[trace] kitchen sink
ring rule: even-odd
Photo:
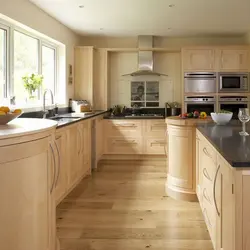
[[[47,118],[49,119],[62,122],[68,122],[76,120],[81,119],[81,117],[49,117],[51,118]]]

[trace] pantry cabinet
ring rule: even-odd
[[[92,46],[79,46],[75,48],[75,68],[74,72],[75,98],[80,99],[88,100],[91,104],[94,110],[107,110],[107,98],[108,92],[107,81],[108,75],[108,53],[106,49],[97,49]]]
[[[212,48],[198,48],[196,49],[183,49],[182,52],[182,60],[183,70],[186,71],[201,71],[205,72],[210,71],[214,71],[215,69],[215,50]]]
[[[218,55],[219,67],[219,71],[221,72],[225,71],[224,72],[230,71],[228,72],[240,72],[238,71],[248,72],[249,68],[249,52],[246,48],[245,50],[239,49],[220,49]]]

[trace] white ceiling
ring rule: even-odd
[[[30,0],[59,21],[78,33],[82,35],[131,36],[144,35],[167,36],[184,36],[222,34],[242,34],[250,31],[250,0]],[[176,5],[173,8],[168,6],[172,4]],[[85,7],[79,8],[80,4]]]

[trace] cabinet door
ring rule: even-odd
[[[248,51],[246,50],[236,50],[222,49],[224,50],[220,50],[220,68],[219,70],[223,72],[224,71],[244,71],[248,72],[249,66],[248,64],[249,60]]]
[[[50,214],[51,210],[50,195],[50,187],[51,189],[49,166],[50,158],[48,148],[48,139],[40,144],[40,140],[33,143],[26,143],[0,148],[1,155],[0,166],[0,197],[1,201],[0,218],[1,223],[0,228],[0,243],[1,249],[12,250],[48,250],[50,243],[54,239],[50,239],[52,226]],[[5,155],[11,156],[12,160],[3,162]],[[23,157],[17,159],[17,155],[22,151]],[[29,152],[30,155],[26,157]]]
[[[78,130],[77,126],[71,126],[67,131],[68,144],[67,146],[69,154],[68,160],[69,168],[69,181],[68,186],[69,188],[73,185],[75,184],[79,177],[79,163],[80,165],[79,157],[81,153],[81,138],[79,128]]]
[[[186,190],[191,190],[195,189],[195,185],[194,174],[195,169],[193,169],[193,132],[192,127],[184,127],[168,125],[168,170],[169,168],[168,175],[168,181],[169,185]]]
[[[183,70],[186,71],[214,71],[215,63],[215,51],[212,49],[186,49],[182,51],[183,65]]]
[[[90,121],[86,121],[82,123],[81,131],[82,129],[82,149],[81,154],[82,159],[81,172],[81,176],[85,176],[91,173],[91,123]]]
[[[234,200],[233,181],[232,169],[225,161],[220,155],[218,158],[218,163],[217,170],[214,182],[214,201],[216,210],[217,218],[217,222],[216,233],[217,237],[216,244],[218,250],[234,250],[233,244],[234,240],[234,236],[233,209]]]
[[[96,121],[96,160],[98,163],[98,160],[102,157],[103,153],[103,120],[102,118],[100,119],[97,118]]]
[[[55,187],[55,193],[56,203],[58,204],[61,200],[63,196],[66,192],[68,187],[68,161],[67,156],[68,158],[67,142],[67,138],[66,131],[64,131],[60,132],[60,128],[56,133],[56,138],[55,142],[56,144],[56,148],[55,152],[57,156],[56,164],[58,169],[56,178]]]

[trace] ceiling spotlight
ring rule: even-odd
[[[79,5],[79,8],[84,8],[84,5]]]
[[[170,4],[169,6],[170,8],[175,7],[175,4]]]

